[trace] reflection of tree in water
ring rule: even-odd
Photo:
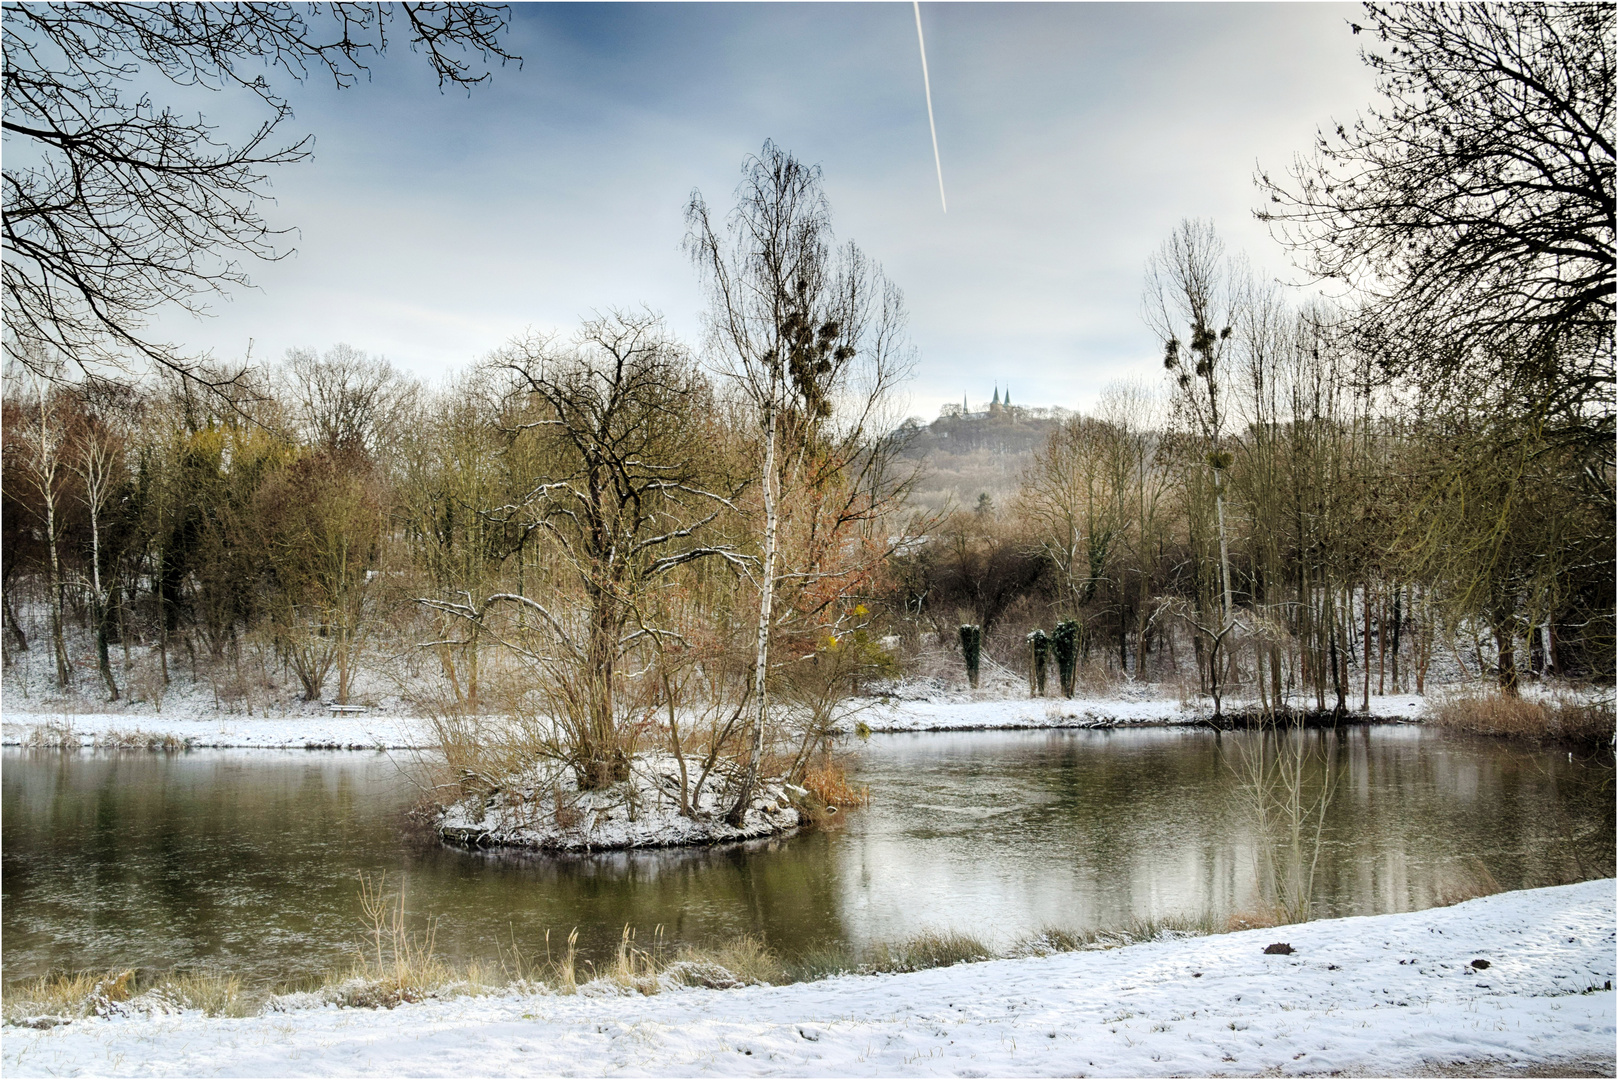
[[[1552,865],[1562,864],[1566,883],[1614,876],[1618,856],[1618,820],[1614,817],[1615,782],[1614,758],[1610,753],[1584,758],[1570,751],[1558,751],[1547,757],[1536,757],[1531,764],[1542,777],[1545,789],[1549,792],[1548,853]]]
[[[1329,810],[1343,771],[1336,734],[1322,730],[1308,731],[1296,725],[1261,731],[1247,737],[1223,741],[1234,749],[1224,758],[1238,780],[1233,792],[1252,816],[1256,843],[1254,851],[1260,896],[1288,921],[1306,921],[1311,917],[1317,872],[1320,864]]]
[[[599,964],[611,959],[625,925],[632,927],[639,939],[650,940],[660,925],[669,945],[715,946],[745,934],[761,938],[780,955],[793,957],[826,942],[847,943],[852,938],[842,919],[837,864],[826,851],[828,837],[823,832],[706,847],[647,849],[580,854],[529,852],[511,849],[469,849],[448,845],[418,853],[426,876],[438,884],[447,917],[439,930],[439,947],[452,957],[477,957],[487,952],[490,918],[470,916],[462,889],[443,889],[444,882],[458,878],[477,895],[476,907],[505,914],[500,935],[526,954],[544,955],[544,931],[551,930],[553,943],[577,926],[581,960]]]

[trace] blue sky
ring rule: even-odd
[[[1279,170],[1327,121],[1351,119],[1374,95],[1346,23],[1358,8],[1332,4],[924,4],[922,8],[949,213],[940,211],[912,9],[908,4],[517,5],[509,45],[526,60],[471,93],[439,92],[424,63],[397,46],[353,89],[279,83],[296,106],[293,130],[316,135],[314,160],[275,172],[270,222],[296,228],[286,260],[249,267],[256,287],[213,304],[213,319],[165,319],[164,334],[224,358],[278,358],[289,348],[347,342],[430,379],[462,368],[524,328],[568,328],[597,308],[646,305],[662,312],[679,335],[697,345],[702,298],[682,248],[684,206],[695,187],[718,212],[729,208],[743,158],[769,139],[822,168],[839,238],[856,240],[905,291],[919,363],[907,411],[930,418],[945,401],[986,401],[997,382],[1023,404],[1087,408],[1110,379],[1160,377],[1159,349],[1139,316],[1143,263],[1182,217],[1207,217],[1268,276],[1287,277],[1290,262],[1253,217],[1255,163]],[[248,103],[214,97],[208,117],[245,120]]]

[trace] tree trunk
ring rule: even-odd
[[[119,700],[119,692],[111,668],[108,645],[108,627],[110,612],[106,594],[103,590],[100,571],[98,492],[92,489],[90,500],[90,519],[92,538],[92,560],[93,616],[95,627],[98,665],[111,702]]]
[[[63,587],[58,548],[54,494],[46,494],[47,540],[49,555],[50,624],[58,687],[66,688],[70,681],[70,668],[65,642],[63,619]]]
[[[765,728],[768,717],[767,681],[769,636],[773,615],[774,571],[777,541],[778,511],[776,497],[776,389],[772,386],[764,414],[766,441],[763,469],[762,497],[765,520],[764,548],[761,569],[761,592],[756,642],[753,689],[756,699],[748,747],[748,758],[737,799],[726,820],[735,826],[741,823],[756,787],[764,746]]]
[[[8,588],[0,593],[0,608],[2,608],[6,627],[14,636],[18,651],[28,651],[28,643],[25,635],[18,621],[13,607],[10,602],[10,592]]]
[[[1369,715],[1369,696],[1371,676],[1371,620],[1372,616],[1370,583],[1368,578],[1363,587],[1362,603],[1363,611],[1363,645],[1361,654],[1363,673],[1363,685],[1361,713]]]
[[[1515,659],[1515,645],[1513,627],[1509,621],[1497,620],[1494,632],[1498,651],[1497,669],[1499,686],[1502,692],[1510,696],[1517,696],[1519,689],[1519,677]]]

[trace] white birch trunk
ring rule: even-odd
[[[765,728],[768,717],[767,681],[769,636],[773,614],[774,571],[777,544],[778,512],[775,482],[777,442],[775,389],[772,385],[770,398],[764,410],[766,440],[762,479],[762,492],[765,520],[764,546],[761,570],[761,591],[756,646],[753,690],[755,698],[752,729],[749,739],[747,767],[737,802],[729,816],[733,823],[739,823],[747,808],[757,781],[764,746]]]

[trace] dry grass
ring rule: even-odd
[[[1165,940],[1213,934],[1249,927],[1231,925],[1231,921],[1207,916],[1198,918],[1172,917],[1138,919],[1123,927],[1077,930],[1055,927],[1049,927],[1013,946],[1009,956],[1041,956],[1064,952],[1112,949],[1140,942]]]
[[[173,735],[149,732],[141,729],[115,729],[94,736],[92,745],[98,749],[180,751],[189,748],[189,741]],[[24,746],[33,749],[50,749],[77,750],[86,746],[71,722],[61,721],[49,721],[31,728],[22,741]]]
[[[789,982],[806,982],[841,974],[861,974],[911,972],[994,958],[995,953],[979,939],[954,930],[926,930],[896,943],[879,943],[860,950],[841,943],[826,944],[809,950],[791,962],[783,973]]]
[[[119,972],[52,974],[6,990],[3,1012],[4,1023],[45,1028],[85,1017],[134,1012],[171,1012],[196,1009],[210,1016],[244,1016],[253,1010],[238,976],[208,971],[170,972],[142,978],[133,969]]]
[[[734,981],[733,985],[777,984],[788,981],[778,956],[758,938],[749,934],[735,938],[716,947],[701,950],[691,949],[682,950],[680,962],[712,965],[728,974]]]
[[[82,745],[81,739],[71,722],[57,721],[49,721],[29,729],[21,744],[31,749],[80,749]]]
[[[322,992],[330,1000],[342,1005],[391,1008],[401,1003],[419,1001],[455,987],[482,986],[483,972],[453,973],[436,955],[436,924],[430,918],[423,930],[414,930],[408,925],[403,892],[393,897],[386,892],[386,874],[374,878],[360,874],[360,906],[369,929],[369,944],[358,952],[352,968],[328,981]]]
[[[849,784],[846,768],[842,762],[834,758],[826,758],[809,764],[804,770],[801,785],[828,807],[863,807],[870,803],[869,789],[863,785],[856,788]]]
[[[171,734],[161,734],[149,732],[138,728],[129,730],[121,729],[111,729],[95,738],[96,748],[129,750],[142,749],[147,750],[176,751],[188,749],[189,741]]]
[[[1581,699],[1568,694],[1553,694],[1538,700],[1491,691],[1453,694],[1440,700],[1433,711],[1433,722],[1446,729],[1471,734],[1510,738],[1536,742],[1561,742],[1593,749],[1611,746],[1614,738],[1616,714],[1613,701]]]

